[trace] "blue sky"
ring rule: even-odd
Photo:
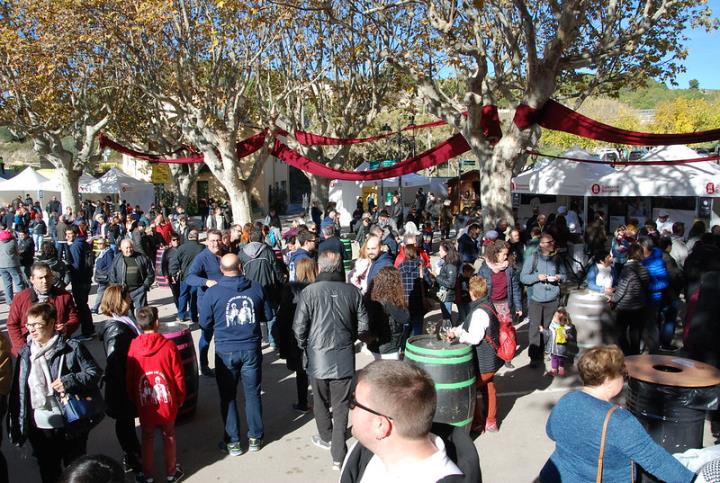
[[[690,79],[698,79],[701,88],[720,89],[720,58],[718,54],[718,47],[720,43],[720,31],[715,31],[708,33],[702,30],[688,30],[689,39],[687,45],[689,54],[685,61],[686,72],[677,76],[678,87],[687,88]],[[720,17],[720,0],[712,0],[708,2],[715,18]]]

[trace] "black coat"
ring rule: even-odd
[[[182,281],[186,281],[188,274],[188,269],[197,255],[204,250],[204,246],[193,240],[189,240],[182,243],[177,249],[173,257],[170,258],[168,270],[171,274],[176,275],[179,273]]]
[[[368,332],[368,316],[360,291],[352,285],[344,282],[344,278],[337,274],[321,273],[315,282],[303,290],[298,299],[293,325],[293,330],[299,346],[304,351],[307,362],[307,372],[309,376],[318,379],[337,379],[353,377],[355,372],[355,356],[354,343],[359,334]]]
[[[451,475],[441,479],[438,483],[482,483],[482,477],[478,453],[471,438],[463,429],[440,423],[433,423],[431,432],[441,438],[445,445],[445,449],[449,459],[454,462],[463,473],[463,475]],[[358,442],[350,453],[343,467],[340,483],[357,483],[361,481],[366,468],[374,454]]]
[[[127,356],[131,342],[137,335],[133,330],[124,323],[110,318],[99,332],[99,338],[103,344],[107,360],[104,379],[105,391],[106,413],[113,418],[132,416],[136,414],[134,404],[127,394],[126,383]]]
[[[439,287],[444,287],[447,291],[447,302],[455,302],[455,292],[458,275],[458,268],[456,265],[448,263],[444,263],[441,268],[435,280]]]
[[[290,282],[283,289],[276,318],[276,323],[274,327],[275,332],[273,335],[277,343],[279,352],[279,357],[286,360],[286,364],[289,370],[295,371],[302,362],[302,352],[299,347],[293,332],[293,324],[298,298],[303,289],[310,284],[302,282]]]
[[[650,281],[650,277],[647,270],[640,262],[634,261],[629,261],[623,266],[616,289],[612,296],[611,301],[619,310],[637,310],[645,307],[648,302],[648,286]]]
[[[702,274],[700,278],[700,288],[699,297],[689,323],[687,338],[685,346],[689,358],[707,363],[716,367],[720,368],[720,347],[718,343],[720,336],[720,319],[718,315],[720,311],[720,271],[710,271]]]
[[[58,375],[61,355],[65,354],[64,365],[61,378],[67,394],[87,395],[96,392],[103,373],[88,350],[82,343],[72,339],[66,340],[61,334],[55,343],[49,363],[51,377],[54,381]],[[30,395],[28,385],[28,381],[30,370],[30,348],[27,344],[20,349],[16,366],[12,389],[10,394],[7,420],[10,439],[13,444],[20,445],[24,444],[29,432],[32,409],[30,405]],[[82,427],[75,429],[82,431]]]
[[[504,361],[497,356],[497,351],[494,347],[499,345],[499,321],[491,308],[491,303],[488,298],[484,298],[471,302],[469,312],[463,323],[464,330],[468,331],[473,314],[477,310],[482,310],[489,316],[490,323],[486,331],[485,336],[475,348],[476,352],[476,368],[479,374],[496,372],[503,366]],[[491,338],[493,345],[486,339]]]
[[[372,352],[382,354],[397,353],[400,349],[404,325],[409,322],[410,315],[407,308],[401,308],[384,303],[369,300],[366,304],[369,318],[369,331],[372,337],[368,343],[368,349]]]

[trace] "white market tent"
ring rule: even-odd
[[[354,181],[334,180],[330,183],[329,200],[336,203],[336,209],[340,217],[341,226],[348,226],[352,218],[352,214],[356,207],[357,198],[363,194],[363,188],[376,188],[379,196],[381,187],[385,193],[397,190],[402,182],[402,196],[405,207],[414,202],[417,189],[422,186],[426,193],[431,183],[431,179],[416,173],[411,173],[402,176],[380,180]],[[369,165],[366,161],[357,167],[355,171],[365,171],[369,169]]]
[[[120,200],[126,200],[133,205],[139,205],[143,210],[147,210],[154,201],[155,195],[153,184],[133,178],[117,168],[111,168],[105,175],[86,184],[81,184],[80,189],[81,194],[85,195],[117,195]]]
[[[40,200],[43,207],[47,197],[54,195],[59,195],[61,191],[44,190],[41,185],[49,179],[39,174],[32,167],[28,167],[24,170],[10,179],[0,182],[0,202],[7,204],[19,195],[24,198],[26,194],[30,194],[34,200]]]
[[[62,194],[62,189],[59,175],[56,170],[52,170],[52,176],[48,180],[41,183],[40,187],[43,192],[44,199],[42,200],[43,206],[51,198],[49,197],[56,193],[60,193],[60,200],[63,208],[69,205],[69,201],[66,200]],[[82,186],[91,182],[95,181],[95,178],[83,173],[79,180],[79,191],[82,192]],[[49,195],[45,195],[45,193],[50,193]]]
[[[518,193],[577,196],[592,196],[593,184],[603,177],[616,171],[609,165],[586,163],[562,159],[552,159],[544,158],[536,163],[530,170],[521,173],[512,180],[512,192]],[[578,149],[573,149],[562,154],[559,156],[589,160],[599,160],[599,157]]]
[[[667,165],[641,165],[623,166],[604,176],[597,182],[600,186],[599,196],[675,196],[698,197],[720,197],[720,167],[712,162],[698,162],[694,163]],[[638,161],[664,161],[702,158],[695,151],[685,146],[664,146],[653,149]]]

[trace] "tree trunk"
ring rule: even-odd
[[[170,164],[170,170],[173,180],[173,184],[177,193],[176,204],[180,206],[187,207],[193,185],[197,179],[199,173],[199,169],[193,166],[185,166],[174,164]]]
[[[63,167],[58,168],[61,185],[61,198],[63,202],[63,209],[68,206],[72,206],[73,213],[77,213],[80,207],[79,180],[82,172],[67,169]]]
[[[243,225],[246,223],[252,223],[252,212],[249,194],[246,183],[236,178],[235,183],[231,183],[232,187],[230,186],[224,185],[228,193],[231,205],[233,217],[233,223]]]
[[[517,130],[512,129],[509,133],[505,134],[495,147],[488,152],[480,147],[473,148],[473,152],[477,155],[480,162],[480,194],[483,217],[483,223],[486,229],[494,228],[500,219],[506,219],[510,225],[514,226],[514,219],[512,211],[512,203],[511,180],[514,173],[513,169],[519,159],[523,154],[524,145],[522,137],[518,135]]]
[[[310,203],[311,207],[313,202],[317,201],[322,210],[326,206],[329,200],[329,188],[332,180],[327,178],[321,177],[304,172],[305,176],[309,179],[311,187]]]

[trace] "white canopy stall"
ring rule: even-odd
[[[115,195],[121,200],[126,200],[133,205],[139,205],[142,210],[147,210],[154,201],[155,195],[153,184],[133,178],[117,168],[111,168],[105,175],[86,184],[81,184],[80,191],[83,195]]]
[[[60,199],[63,209],[67,206],[69,206],[69,203],[62,194],[62,189],[59,175],[56,170],[45,170],[47,171],[51,171],[51,177],[45,181],[41,183],[40,187],[43,193],[51,193],[48,195],[44,195],[43,204],[47,202],[53,194],[60,193]],[[91,182],[95,181],[95,178],[83,173],[79,180],[79,189],[82,193],[82,186]]]
[[[330,185],[329,200],[335,202],[342,226],[348,226],[352,218],[352,214],[355,210],[358,197],[366,194],[369,189],[377,191],[378,200],[381,188],[385,193],[397,190],[401,181],[402,184],[402,195],[403,203],[406,208],[414,204],[416,191],[420,186],[427,192],[431,183],[431,179],[414,173],[410,173],[402,176],[380,180],[355,181],[333,180]],[[356,171],[367,171],[369,164],[365,162],[356,168]]]
[[[530,169],[512,179],[512,193],[550,195],[583,197],[585,201],[583,208],[583,219],[587,220],[587,197],[593,195],[593,187],[603,176],[616,172],[610,165],[587,163],[562,159],[553,159],[545,158],[540,160]],[[598,156],[579,149],[573,149],[559,155],[565,157],[586,160],[601,160]],[[531,206],[521,206],[518,211],[518,215],[521,220],[526,219],[531,215]],[[557,203],[537,206],[541,212],[547,213],[554,212],[557,207]]]
[[[622,166],[598,180],[594,194],[599,196],[654,197],[691,197],[696,199],[705,197],[720,198],[720,167],[712,161],[691,163],[664,165],[642,165]],[[686,146],[661,146],[652,150],[638,161],[664,161],[694,159],[703,157]],[[666,209],[674,221],[683,221],[688,230],[696,216],[696,211]],[[720,219],[713,211],[710,224],[718,224]],[[651,214],[652,219],[656,219],[659,208],[655,208]]]
[[[45,190],[41,185],[49,180],[38,173],[31,167],[27,167],[25,170],[10,179],[0,182],[0,202],[7,204],[19,195],[25,199],[25,195],[28,194],[35,200],[41,202],[41,206],[44,207],[48,197],[52,195],[60,195],[60,190]]]

